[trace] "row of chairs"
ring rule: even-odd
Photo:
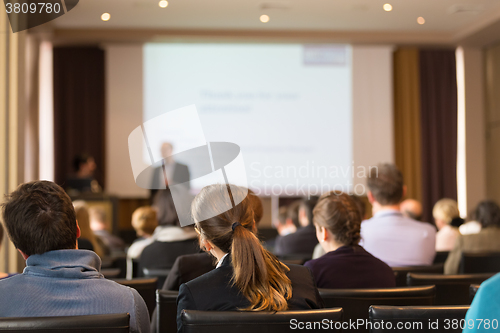
[[[463,327],[459,324],[455,325],[452,323],[462,323],[469,306],[370,306],[369,311],[369,317],[366,321],[360,319],[353,321],[346,320],[343,309],[338,307],[327,309],[303,311],[269,312],[229,312],[184,310],[181,317],[185,333],[205,333],[209,332],[226,333],[238,332],[243,333],[273,333],[290,332],[298,329],[316,332],[327,330],[336,332],[365,331],[372,333],[405,332],[415,332],[430,331],[438,333],[461,332]],[[37,333],[61,332],[82,333],[129,333],[129,314],[112,314],[108,315],[74,316],[68,317],[8,318],[0,318],[0,332]]]

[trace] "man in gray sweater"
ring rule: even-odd
[[[77,242],[80,232],[71,200],[61,187],[50,181],[35,181],[20,185],[17,190],[8,195],[2,206],[3,220],[11,240],[26,261],[26,266],[23,273],[0,281],[0,317],[24,317],[67,316],[124,313],[130,313],[130,332],[144,333],[149,332],[150,326],[148,311],[144,301],[136,290],[120,285],[104,278],[100,272],[101,260],[93,251],[78,250]]]

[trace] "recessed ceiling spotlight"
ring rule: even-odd
[[[383,5],[383,9],[388,12],[391,11],[392,11],[393,8],[391,4],[387,3]]]
[[[422,17],[418,17],[417,19],[417,23],[421,25],[423,25],[425,23],[425,19]]]
[[[260,21],[264,23],[270,22],[268,21],[270,20],[269,16],[264,14],[265,15],[261,15],[260,17]]]
[[[108,13],[103,13],[101,16],[101,20],[104,21],[109,21],[111,17],[112,16]]]
[[[164,8],[166,8],[168,5],[168,1],[164,0],[160,0],[162,1],[159,1],[159,7]]]

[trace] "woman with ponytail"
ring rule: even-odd
[[[204,188],[195,198],[192,205],[192,213],[199,236],[200,246],[217,260],[217,268],[180,286],[177,302],[178,306],[177,324],[179,332],[182,332],[181,313],[184,309],[212,311],[279,311],[321,308],[322,302],[309,269],[301,266],[283,264],[272,254],[265,250],[256,236],[255,216],[246,189],[231,185],[212,185]]]
[[[313,211],[313,222],[315,226],[318,240],[326,253],[319,258],[306,262],[305,266],[311,269],[318,288],[338,289],[347,288],[384,288],[395,287],[395,279],[393,271],[389,266],[366,251],[358,244],[360,240],[360,229],[362,217],[358,205],[349,195],[343,193],[339,194],[333,191],[321,196]]]

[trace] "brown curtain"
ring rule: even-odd
[[[72,160],[76,154],[84,152],[93,156],[97,165],[95,176],[100,185],[104,187],[105,181],[105,70],[105,58],[104,51],[97,47],[55,47],[53,52],[54,72],[54,129],[55,181],[59,184],[63,184],[68,175],[73,174]]]
[[[421,169],[421,140],[420,107],[420,82],[419,59],[419,51],[415,48],[400,48],[394,52],[394,113],[395,157],[396,165],[400,168],[407,186],[407,198],[412,198],[421,201],[422,197],[421,178],[422,174]]]
[[[420,50],[420,82],[421,104],[422,174],[423,208],[423,218],[428,221],[432,221],[432,207],[441,198],[457,199],[457,180],[456,176],[457,156],[457,91],[455,50]]]

